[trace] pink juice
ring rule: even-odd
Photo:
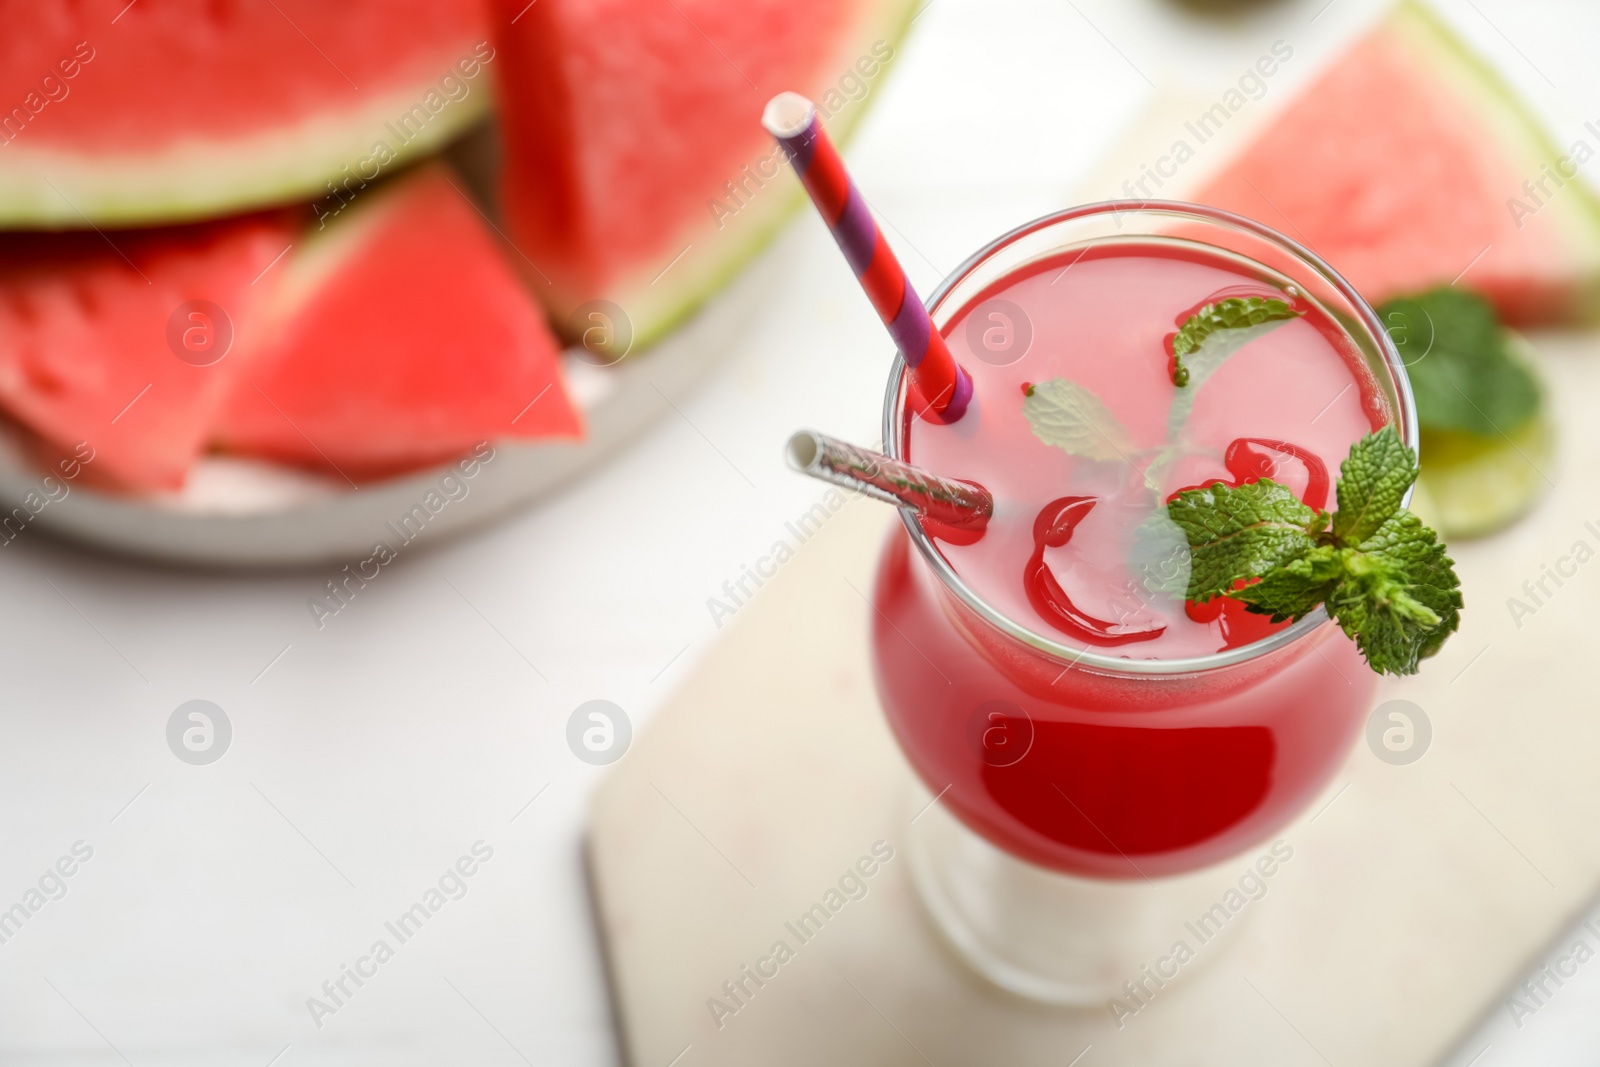
[[[980,539],[932,529],[934,547],[962,583],[994,612],[1046,642],[1126,661],[1188,660],[1251,644],[1286,626],[1223,604],[1189,605],[1181,598],[1187,559],[1158,533],[1168,498],[1183,487],[1273,477],[1316,507],[1332,509],[1331,486],[1352,443],[1393,417],[1344,325],[1267,269],[1202,245],[1153,239],[1103,243],[1032,263],[1009,274],[958,311],[942,332],[976,386],[971,409],[952,426],[907,417],[902,455],[939,475],[979,482],[995,497],[994,515]],[[997,631],[939,581],[897,526],[881,562],[875,597],[874,648],[879,688],[893,728],[924,783],[966,823],[1012,853],[1059,870],[1108,877],[1137,877],[1188,870],[1230,856],[1280,828],[1328,780],[1368,708],[1374,678],[1349,641],[1331,625],[1240,664],[1173,674],[1132,675],[1074,662]],[[1169,340],[1188,315],[1215,299],[1246,295],[1277,296],[1300,313],[1258,333],[1197,384],[1174,386]],[[1085,456],[1039,439],[1024,412],[1026,389],[1063,378],[1099,402],[1070,408],[1093,428]],[[1194,403],[1186,415],[1173,404],[1186,389]]]
[[[946,331],[953,354],[974,377],[975,401],[965,418],[947,427],[916,418],[911,424],[907,459],[929,470],[983,484],[996,498],[996,515],[982,538],[971,544],[941,544],[954,569],[1006,616],[1050,626],[1030,602],[1020,563],[1035,553],[1034,520],[1049,501],[1070,496],[1090,496],[1099,503],[1077,524],[1067,545],[1046,547],[1042,557],[1072,602],[1097,619],[1165,626],[1158,638],[1116,644],[1117,655],[1155,659],[1188,658],[1218,651],[1231,644],[1222,619],[1194,622],[1181,601],[1151,595],[1128,568],[1132,532],[1180,488],[1238,479],[1224,463],[1229,444],[1240,439],[1290,444],[1316,458],[1326,480],[1333,480],[1352,443],[1384,423],[1381,405],[1371,383],[1355,376],[1359,356],[1341,345],[1339,328],[1312,309],[1244,346],[1195,392],[1195,404],[1179,436],[1169,438],[1168,419],[1178,389],[1170,379],[1168,341],[1183,319],[1218,293],[1275,293],[1222,258],[1175,254],[1148,244],[1102,248],[1080,258],[1038,263],[984,295],[1012,302],[1026,314],[1033,337],[1027,355],[1008,366],[995,366],[971,350],[967,318],[983,304],[956,317]],[[1091,462],[1038,440],[1023,413],[1024,385],[1064,377],[1097,395],[1134,445],[1117,444],[1115,462]],[[1277,456],[1271,475],[1303,495],[1315,471],[1289,454]],[[1170,443],[1183,450],[1156,472],[1160,493],[1144,491],[1143,476]],[[1064,643],[1094,649],[1098,643],[1056,631]],[[1331,509],[1326,493],[1307,504]],[[1004,331],[1004,321],[985,320],[984,328]]]

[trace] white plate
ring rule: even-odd
[[[397,549],[405,539],[398,530],[403,517],[423,509],[407,529],[426,529],[429,545],[545,496],[616,450],[671,408],[669,400],[694,383],[740,337],[751,305],[751,285],[740,284],[726,290],[668,338],[612,367],[594,367],[569,350],[562,358],[569,394],[584,413],[588,434],[582,442],[494,442],[494,456],[468,480],[451,464],[351,489],[346,483],[265,463],[219,456],[204,457],[193,469],[184,490],[168,494],[130,496],[100,491],[73,481],[66,496],[46,503],[26,526],[97,548],[169,562],[216,567],[264,567],[366,560],[380,541]],[[32,492],[37,507],[44,473],[24,459],[15,442],[0,439],[0,499],[8,515]],[[440,481],[453,473],[458,477],[444,488]]]

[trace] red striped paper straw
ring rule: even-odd
[[[971,378],[956,362],[845,168],[837,152],[822,128],[815,105],[799,94],[784,91],[770,100],[763,113],[763,126],[777,140],[825,221],[911,371],[913,385],[927,403],[927,416],[941,422],[955,422],[964,414],[974,392]]]

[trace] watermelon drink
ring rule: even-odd
[[[1080,915],[1105,917],[1082,894],[1151,894],[1160,877],[1208,868],[1272,838],[1328,783],[1368,711],[1376,676],[1321,608],[1296,623],[1275,624],[1225,599],[1186,604],[1187,543],[1166,517],[1165,502],[1184,487],[1274,478],[1315,508],[1331,509],[1330,487],[1353,442],[1391,422],[1414,449],[1415,421],[1401,364],[1370,307],[1316,257],[1262,226],[1216,210],[1176,204],[1109,204],[1076,209],[1028,225],[985,248],[944,283],[929,310],[975,389],[966,416],[949,423],[923,418],[897,361],[885,406],[885,451],[923,469],[981,485],[993,495],[993,514],[981,536],[902,515],[882,553],[874,594],[873,652],[879,693],[896,736],[935,805],[911,827],[922,895],[959,948],[992,977],[1024,993],[1069,1000],[1100,978],[1127,978],[1056,910],[1021,907],[1066,892]],[[1267,322],[1235,328],[1181,365],[1171,356],[1178,328],[1198,310],[1232,298],[1278,309]]]

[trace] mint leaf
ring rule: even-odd
[[[1262,576],[1260,580],[1230,594],[1260,614],[1269,614],[1273,621],[1298,620],[1319,604],[1325,602],[1334,591],[1344,572],[1344,561],[1339,557],[1337,549],[1330,545],[1317,545],[1305,554]]]
[[[1281,298],[1252,296],[1229,298],[1204,305],[1183,324],[1173,342],[1173,354],[1180,359],[1197,350],[1213,334],[1219,331],[1237,329],[1273,321],[1288,320],[1301,314]],[[1174,382],[1181,386],[1188,382]]]
[[[1540,410],[1543,392],[1531,368],[1518,353],[1518,338],[1502,327],[1492,306],[1478,295],[1448,286],[1416,296],[1388,301],[1377,312],[1408,369],[1422,429],[1447,430],[1495,438],[1519,428]]]
[[[1234,488],[1220,482],[1209,487],[1184,491],[1169,503],[1168,514],[1187,537],[1191,552],[1188,600],[1202,601],[1231,590],[1239,579],[1258,578],[1315,548],[1313,534],[1326,524],[1326,516],[1304,505],[1289,488],[1267,479]]]
[[[1181,492],[1168,505],[1169,514],[1188,537],[1193,559],[1188,599],[1200,601],[1224,594],[1277,621],[1300,618],[1322,604],[1377,672],[1415,674],[1420,660],[1435,653],[1458,627],[1463,601],[1453,563],[1434,532],[1399,504],[1417,474],[1415,457],[1389,426],[1359,441],[1343,464],[1337,488],[1338,509],[1331,517],[1302,505],[1288,489],[1266,478],[1234,489],[1223,484]]]
[[[1176,437],[1193,408],[1198,390],[1232,355],[1254,340],[1300,314],[1282,299],[1257,297],[1227,299],[1206,305],[1184,322],[1172,342],[1172,380],[1179,390],[1169,411],[1168,424],[1169,436]]]
[[[1419,660],[1435,653],[1459,626],[1459,612],[1463,603],[1453,564],[1433,531],[1408,512],[1402,512],[1385,523],[1374,535],[1352,552],[1346,567],[1348,576],[1327,601],[1331,613],[1376,669],[1397,674],[1416,673]]]
[[[1128,556],[1129,567],[1143,588],[1149,593],[1163,595],[1175,600],[1185,599],[1190,578],[1191,552],[1186,535],[1173,521],[1166,510],[1157,508],[1133,530]]]
[[[1405,446],[1392,426],[1385,427],[1356,443],[1341,465],[1341,474],[1336,487],[1338,510],[1333,522],[1333,534],[1342,540],[1360,542],[1370,536],[1398,511],[1406,491],[1418,477],[1416,456]]]
[[[1078,383],[1062,378],[1056,378],[1027,387],[1023,409],[1034,435],[1041,441],[1072,454],[1099,461],[1130,460],[1134,447],[1130,434],[1095,394]]]

